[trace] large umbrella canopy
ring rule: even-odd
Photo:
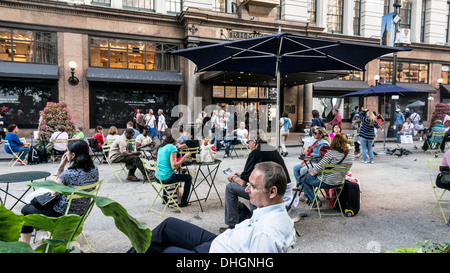
[[[364,70],[364,66],[370,61],[380,56],[391,53],[410,49],[383,46],[379,45],[313,37],[284,33],[279,33],[260,37],[222,43],[167,52],[188,58],[196,64],[197,72],[208,71],[232,71],[256,73],[270,75],[277,78],[277,109],[278,117],[276,121],[276,128],[279,128],[280,100],[280,78],[285,75],[300,72],[335,70]],[[276,144],[279,149],[279,130],[277,130]]]
[[[356,96],[363,97],[370,96],[393,95],[400,95],[404,96],[404,94],[409,94],[414,93],[412,94],[423,93],[430,93],[435,91],[433,91],[416,89],[397,85],[387,84],[382,84],[380,85],[379,85],[360,90],[343,95],[339,96],[341,97]]]

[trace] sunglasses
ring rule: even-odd
[[[320,133],[318,132],[313,132],[313,135],[318,135]]]

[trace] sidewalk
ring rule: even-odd
[[[296,237],[297,242],[290,253],[368,253],[373,250],[378,251],[394,250],[401,247],[415,247],[415,243],[429,240],[433,242],[448,243],[450,231],[439,213],[429,214],[435,203],[435,197],[431,187],[429,174],[426,165],[426,158],[434,158],[434,153],[425,153],[413,147],[419,143],[401,144],[402,147],[412,152],[412,154],[400,157],[381,153],[375,157],[375,164],[364,164],[356,157],[351,170],[352,176],[359,179],[361,187],[361,209],[358,215],[351,217],[330,216],[320,219],[317,212],[300,202],[297,208],[307,212],[307,216],[293,225],[301,237]],[[207,201],[202,203],[203,213],[195,202],[180,213],[174,209],[167,209],[163,217],[156,213],[148,210],[156,195],[150,185],[139,182],[128,182],[120,183],[115,177],[104,184],[98,194],[118,202],[136,219],[145,226],[152,229],[167,217],[175,217],[193,223],[217,234],[219,229],[224,226],[224,209],[216,193],[212,190]],[[96,253],[125,253],[130,247],[129,240],[115,226],[112,218],[104,216],[96,206],[87,220],[83,230]],[[223,160],[214,181],[223,203],[225,199],[225,188],[228,183],[222,171],[227,168],[240,172],[245,164],[246,158],[223,159],[223,150],[217,153],[217,158]],[[294,179],[292,169],[299,162],[298,157],[300,150],[297,144],[300,134],[291,133],[288,142],[288,156],[283,158],[290,173],[290,178]],[[56,171],[58,163],[51,163],[23,166],[7,167],[8,161],[2,160],[0,164],[0,173],[40,170],[52,173]],[[98,165],[101,179],[105,179],[111,174],[108,164]],[[20,195],[26,188],[26,183],[15,183],[9,189]],[[205,196],[209,188],[204,183],[197,188],[199,196]],[[89,251],[81,236],[78,240],[83,251]],[[383,143],[376,142],[374,151],[383,151]],[[322,212],[328,209],[328,203],[322,198]],[[388,141],[386,148],[397,148],[397,144]],[[19,214],[22,205],[17,205],[13,211]],[[158,209],[162,209],[161,202],[154,204]],[[0,145],[0,154],[5,152]],[[141,178],[141,174],[137,170],[136,175]],[[249,201],[242,200],[247,206]]]

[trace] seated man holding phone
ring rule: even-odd
[[[248,156],[244,169],[241,173],[232,173],[227,176],[227,179],[230,183],[226,185],[225,196],[225,222],[228,226],[219,229],[220,234],[228,229],[233,229],[239,222],[239,196],[250,201],[250,196],[245,190],[249,181],[249,178],[257,163],[272,161],[281,165],[283,168],[287,178],[287,184],[291,183],[288,171],[286,167],[283,159],[277,151],[273,147],[268,145],[263,136],[264,133],[260,130],[255,133],[250,133],[249,140],[247,143],[250,149],[252,150]],[[252,211],[256,208],[254,204],[250,203],[250,210]],[[292,192],[287,192],[286,195],[292,195]]]

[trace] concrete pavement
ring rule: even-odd
[[[411,155],[399,157],[380,153],[375,159],[375,164],[364,164],[356,159],[351,170],[353,177],[359,178],[361,185],[361,211],[354,217],[329,216],[319,219],[317,211],[312,211],[303,203],[298,204],[298,208],[307,212],[307,216],[294,225],[300,236],[290,253],[368,253],[374,249],[378,251],[393,250],[400,247],[415,247],[415,243],[429,240],[442,243],[449,242],[450,228],[445,224],[442,216],[437,213],[429,214],[435,203],[435,198],[431,186],[425,159],[435,155],[419,151],[421,143],[400,145],[413,153]],[[168,208],[162,218],[156,213],[147,211],[155,196],[155,192],[148,183],[129,182],[121,183],[115,178],[102,185],[99,195],[113,199],[125,207],[130,214],[145,226],[153,228],[165,218],[170,216],[179,218],[200,226],[217,234],[219,228],[224,226],[224,209],[220,202],[219,197],[213,189],[207,201],[202,203],[203,213],[197,203],[183,209],[183,214]],[[124,253],[131,247],[128,238],[115,227],[112,218],[104,216],[96,206],[86,222],[83,230],[95,251],[101,253]],[[230,168],[234,171],[242,171],[246,158],[227,158],[222,161],[215,183],[223,203],[224,201],[224,192],[227,182],[222,170]],[[7,160],[0,160],[0,174],[32,170],[45,170],[52,173],[56,171],[57,163],[50,163],[9,168]],[[287,143],[289,155],[284,158],[293,180],[292,167],[299,162],[298,157],[300,150],[298,143],[301,135],[293,133]],[[101,179],[109,176],[110,170],[108,164],[100,164],[99,169]],[[24,192],[27,183],[19,183],[10,186],[10,190],[17,193]],[[200,196],[205,196],[209,188],[201,184],[198,190]],[[89,251],[81,236],[78,240],[83,250]],[[375,151],[383,151],[383,144],[379,142],[375,144]],[[386,148],[397,148],[395,143],[387,142]],[[0,158],[7,158],[2,147],[0,145]],[[217,158],[223,159],[223,150],[217,153]],[[18,214],[22,205],[18,205],[13,211]],[[323,210],[327,210],[327,202],[323,201]],[[155,206],[162,208],[161,202],[158,201]],[[142,177],[138,170],[137,176]]]

